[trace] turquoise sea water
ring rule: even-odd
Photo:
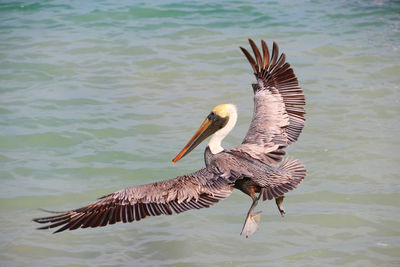
[[[0,266],[364,266],[400,266],[400,158],[398,152],[400,148],[400,5],[398,1],[220,1],[154,1],[149,2],[61,1],[1,1],[0,9]],[[284,204],[288,215],[281,219],[273,202],[263,202],[258,207],[263,213],[259,230],[247,240],[239,235],[251,199],[237,191],[226,200],[209,209],[187,212],[181,215],[149,218],[137,223],[112,225],[104,228],[79,230],[52,235],[50,231],[37,231],[31,218],[46,215],[37,209],[66,210],[83,206],[103,195],[125,187],[177,176],[203,168],[203,144],[174,166],[170,162],[192,135],[212,107],[221,103],[235,103],[240,111],[238,124],[223,145],[229,147],[240,143],[247,130],[252,114],[252,91],[250,85],[254,80],[250,67],[238,46],[248,47],[247,38],[264,39],[269,44],[276,40],[297,74],[307,98],[307,123],[299,140],[287,150],[289,155],[300,160],[307,166],[308,176],[296,190],[288,194]]]

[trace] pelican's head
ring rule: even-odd
[[[214,154],[219,152],[223,150],[220,145],[222,140],[231,130],[234,126],[236,122],[237,118],[237,113],[235,105],[231,104],[222,104],[215,106],[194,135],[182,150],[172,161],[174,163],[178,161],[190,152],[205,139],[211,135],[215,133],[215,134],[208,144],[211,150]]]

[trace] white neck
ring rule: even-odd
[[[212,154],[216,154],[224,150],[221,145],[222,140],[223,140],[234,127],[236,123],[237,119],[237,111],[235,106],[233,105],[229,105],[228,107],[229,115],[229,119],[227,124],[222,128],[216,132],[214,134],[211,138],[208,143],[208,147],[209,147]]]

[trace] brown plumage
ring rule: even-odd
[[[231,194],[233,188],[223,179],[206,169],[202,169],[194,173],[182,176],[172,179],[139,186],[130,187],[105,196],[98,201],[87,206],[49,217],[33,219],[39,223],[53,223],[38,229],[47,229],[64,225],[54,233],[60,232],[67,229],[71,230],[79,228],[96,227],[119,222],[127,222],[138,221],[148,216],[170,215],[174,213],[179,213],[192,209],[206,208],[225,198]]]
[[[254,112],[252,121],[248,132],[241,145],[233,149],[236,151],[248,154],[252,158],[271,164],[275,164],[281,161],[285,153],[282,149],[296,141],[304,126],[305,121],[304,114],[305,97],[296,77],[289,63],[285,62],[285,54],[281,54],[278,60],[279,51],[278,46],[274,41],[271,59],[269,59],[269,51],[267,46],[264,41],[261,41],[264,56],[263,60],[257,47],[251,39],[249,39],[250,44],[254,52],[256,58],[256,62],[247,50],[241,47],[241,49],[249,61],[254,71],[258,83],[252,84],[254,92]]]
[[[253,198],[253,203],[248,213],[242,233],[248,236],[256,231],[261,214],[251,214],[261,195],[265,201],[275,198],[279,211],[283,214],[282,202],[285,193],[295,188],[305,178],[306,170],[298,160],[291,161],[287,160],[277,166],[284,156],[284,148],[296,141],[304,125],[304,112],[305,99],[296,77],[289,64],[285,62],[285,54],[279,55],[278,45],[274,41],[271,57],[267,46],[263,40],[261,44],[263,56],[253,41],[248,40],[255,56],[254,59],[246,49],[240,47],[253,68],[258,83],[253,84],[254,98],[254,114],[249,130],[241,145],[225,150],[220,145],[222,140],[235,125],[237,116],[236,107],[231,104],[219,105],[215,107],[189,142],[173,161],[174,163],[186,155],[208,136],[213,135],[205,149],[205,168],[191,174],[149,184],[130,187],[105,196],[87,206],[47,217],[32,219],[36,222],[48,224],[37,229],[59,228],[54,233],[80,228],[97,227],[122,222],[138,221],[148,216],[170,215],[174,213],[180,213],[188,210],[208,207],[229,196],[235,187]]]

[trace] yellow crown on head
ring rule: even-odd
[[[229,110],[235,105],[231,104],[221,104],[216,106],[211,110],[217,115],[222,118],[226,117],[230,115]]]

